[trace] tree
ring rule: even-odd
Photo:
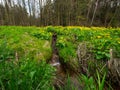
[[[56,25],[68,26],[72,25],[88,26],[107,26],[105,27],[111,26],[115,27],[120,26],[120,12],[119,14],[120,8],[120,0],[15,0],[1,0],[0,7],[0,25],[35,25],[39,26]]]

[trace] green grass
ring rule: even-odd
[[[39,63],[34,60],[24,59],[20,60],[16,64],[14,60],[9,62],[10,61],[4,61],[0,62],[0,89],[3,90],[27,90],[25,89],[29,90],[33,90],[36,89],[36,90],[40,89],[45,90],[49,90],[49,88],[52,88],[52,81],[54,73],[54,69],[49,65],[44,62],[39,62]]]

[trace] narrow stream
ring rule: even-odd
[[[56,68],[56,76],[54,80],[54,85],[56,90],[59,90],[59,87],[63,86],[61,87],[63,87],[66,85],[67,81],[68,74],[69,76],[71,84],[75,86],[77,89],[78,90],[82,90],[78,81],[75,74],[74,76],[73,74],[75,73],[72,73],[72,75],[73,76],[69,75],[71,71],[72,72],[72,70],[69,70],[70,67],[65,64],[62,62],[61,61],[59,56],[59,52],[56,46],[57,39],[57,35],[55,32],[52,36],[52,41],[51,45],[52,51],[52,56],[49,62],[49,64]],[[69,72],[67,71],[66,73],[66,70],[67,68],[70,72]],[[70,86],[71,88],[73,87],[71,86]]]

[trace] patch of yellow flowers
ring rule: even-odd
[[[98,39],[102,38],[102,36],[97,36]]]

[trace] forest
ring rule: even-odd
[[[20,25],[29,26],[27,25],[34,26],[32,25],[39,26],[46,26],[50,25],[57,26],[63,25],[61,26],[79,26],[77,25],[84,26],[100,26],[111,27],[109,26],[115,27],[119,27],[120,25],[120,12],[119,14],[120,8],[120,0],[1,0],[0,7],[0,25]]]
[[[0,90],[120,90],[120,0],[0,0]]]

